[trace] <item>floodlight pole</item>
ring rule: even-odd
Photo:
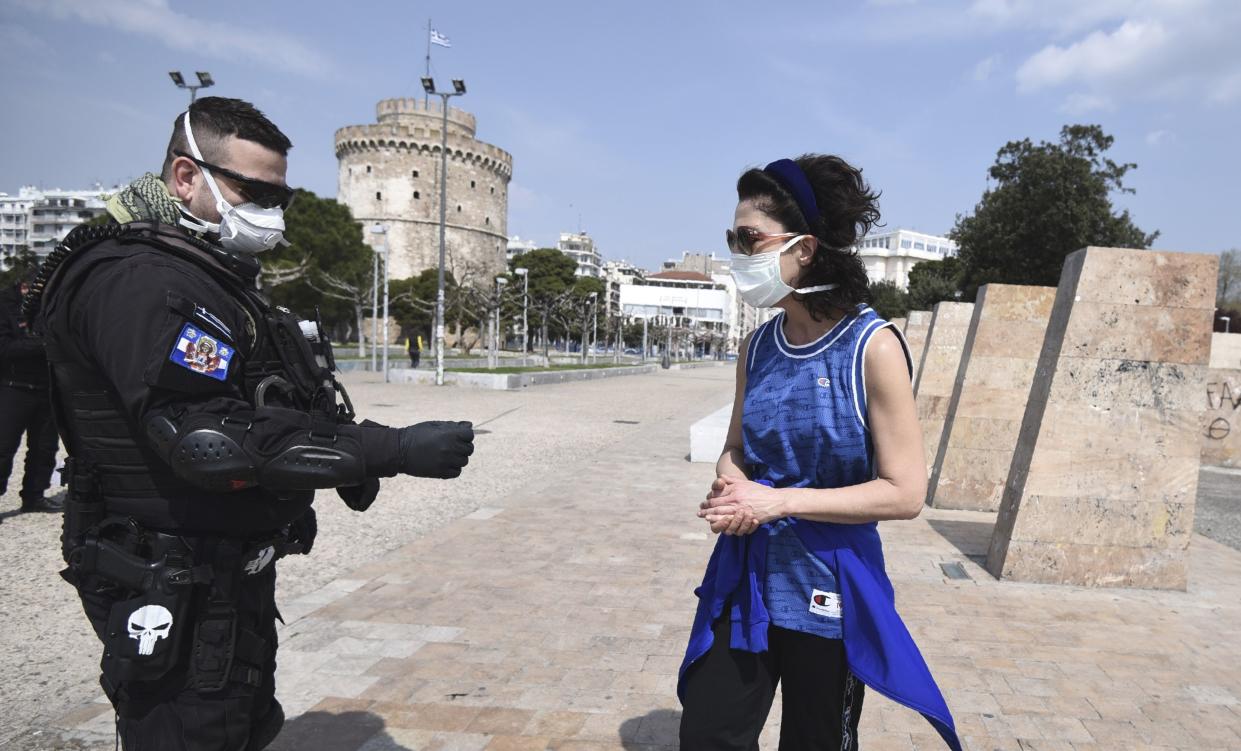
[[[196,85],[186,83],[182,74],[178,71],[170,71],[169,76],[177,87],[190,90],[190,104],[192,105],[196,100],[196,92],[201,88],[206,88],[214,85],[214,81],[209,72],[203,71],[196,72],[200,83]]]
[[[389,261],[388,229],[387,225],[377,224],[371,228],[372,233],[381,235],[383,259],[383,335],[382,366],[385,383],[389,382],[388,362],[389,350]],[[375,263],[378,264],[379,254],[375,253]],[[373,309],[373,316],[376,324],[378,319]],[[377,298],[377,289],[373,293],[373,299]],[[378,284],[377,273],[374,282]],[[371,360],[374,362],[374,355]]]
[[[434,81],[429,77],[423,77],[422,84],[427,95],[441,96],[442,104],[440,195],[439,262],[437,281],[436,315],[436,377],[435,381],[437,385],[444,385],[444,329],[446,241],[446,187],[448,104],[451,97],[465,94],[465,86],[462,80],[453,80],[454,92],[440,92],[435,90]]]
[[[528,341],[528,279],[529,275],[528,268],[522,267],[514,269],[514,273],[522,276],[524,280],[523,299],[522,332],[522,358],[526,357],[529,342]]]

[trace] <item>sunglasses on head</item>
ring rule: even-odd
[[[187,153],[178,150],[173,152],[177,156],[189,159],[201,168],[205,168],[220,176],[227,177],[236,184],[238,191],[245,200],[264,208],[276,208],[287,209],[294,200],[295,190],[287,186],[273,183],[246,176],[223,167],[198,159]]]
[[[784,233],[765,233],[748,226],[739,226],[737,230],[727,229],[726,234],[727,246],[731,252],[746,255],[752,255],[755,251],[755,246],[759,243],[775,239],[786,239],[800,236],[805,233],[788,232]]]

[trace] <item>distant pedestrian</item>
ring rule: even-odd
[[[421,336],[407,337],[406,341],[407,351],[411,364],[411,368],[417,369],[420,363],[421,347]]]
[[[24,437],[27,441],[21,492],[21,510],[25,512],[58,512],[62,510],[61,504],[45,497],[54,470],[58,439],[53,420],[48,383],[47,360],[41,338],[33,335],[21,313],[22,298],[28,290],[28,283],[24,281],[0,293],[0,494],[6,491],[15,455]]]
[[[835,156],[809,155],[746,171],[740,178],[734,224],[726,233],[738,293],[750,305],[782,311],[745,339],[740,349],[733,414],[715,480],[698,513],[720,536],[705,574],[677,692],[682,702],[681,748],[691,750],[755,750],[778,684],[782,694],[780,749],[855,749],[865,686],[924,714],[952,749],[961,750],[950,713],[918,649],[896,611],[876,521],[916,518],[924,502],[927,474],[911,386],[912,363],[902,336],[867,305],[867,271],[850,247],[880,219],[876,199],[857,169]]]

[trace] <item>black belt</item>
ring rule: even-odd
[[[5,379],[0,381],[0,385],[12,388],[34,392],[44,391],[48,391],[48,385],[39,385]]]

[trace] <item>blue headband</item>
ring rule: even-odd
[[[815,220],[820,217],[820,212],[811,186],[802,169],[792,159],[782,159],[769,163],[762,171],[771,176],[794,197],[808,226],[813,228]]]

